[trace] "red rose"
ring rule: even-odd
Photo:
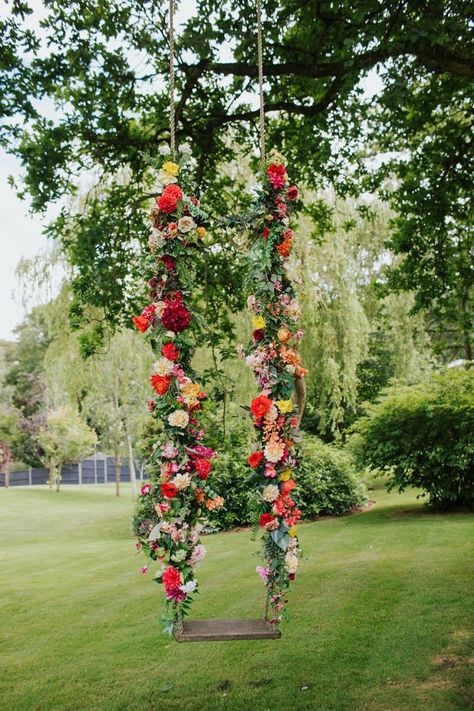
[[[270,229],[269,228],[265,228],[263,231],[263,237],[266,241],[267,240],[270,233]]]
[[[269,513],[264,513],[260,515],[259,521],[259,525],[263,527],[264,527],[275,520],[273,515]]]
[[[272,400],[266,396],[262,394],[255,398],[251,403],[250,410],[256,419],[261,418],[269,412],[272,405]]]
[[[171,257],[167,255],[162,255],[164,256],[161,256],[160,260],[168,271],[173,271],[175,268],[175,262],[172,257]]]
[[[150,325],[150,321],[146,318],[144,316],[140,315],[132,318],[132,321],[135,326],[139,331],[143,333],[146,332]]]
[[[195,469],[198,477],[202,480],[206,480],[211,472],[211,464],[208,460],[204,459],[196,459],[194,462]]]
[[[247,460],[249,465],[253,468],[256,469],[261,462],[264,456],[263,451],[257,450],[259,451],[255,451],[250,454]]]
[[[267,169],[267,175],[272,186],[275,190],[284,187],[287,177],[285,167],[281,164],[270,164]]]
[[[176,211],[178,201],[182,199],[183,195],[181,188],[175,184],[171,184],[164,188],[162,195],[157,200],[157,204],[160,211],[169,214],[170,214]]]
[[[153,388],[158,395],[164,395],[169,388],[171,380],[169,376],[163,376],[155,374],[150,375],[150,382]]]
[[[296,574],[294,573],[289,573],[288,576],[288,578],[290,581],[294,581],[296,578]]]
[[[170,482],[166,482],[160,485],[161,492],[163,496],[169,499],[171,499],[175,497],[177,493],[177,490],[176,485]]]
[[[291,201],[293,201],[297,199],[299,193],[298,189],[296,185],[295,185],[288,187],[287,194],[287,198]]]
[[[141,487],[140,493],[143,495],[147,495],[147,494],[151,493],[152,489],[151,485],[147,483]]]
[[[164,309],[164,310],[161,316],[161,322],[166,329],[178,333],[184,330],[189,326],[191,319],[191,315],[187,308],[181,303],[170,304]]]
[[[179,572],[176,568],[171,565],[169,565],[164,571],[162,575],[162,581],[167,591],[170,590],[174,590],[181,585],[181,577]]]
[[[162,356],[168,359],[168,360],[175,361],[179,359],[179,351],[173,343],[168,343],[163,345],[161,352]]]
[[[261,341],[264,337],[266,332],[262,329],[258,329],[253,331],[252,336],[254,341],[257,342]]]

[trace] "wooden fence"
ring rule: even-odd
[[[76,484],[96,484],[111,483],[115,481],[115,464],[113,458],[109,457],[94,460],[90,458],[76,464],[63,467],[61,485]],[[11,471],[10,476],[10,486],[30,486],[47,484],[49,473],[47,468],[31,468],[21,471]],[[130,482],[130,473],[128,463],[120,466],[120,482]],[[137,479],[141,480],[146,476],[140,464],[136,461],[135,466]],[[0,472],[0,487],[5,487],[5,474]]]

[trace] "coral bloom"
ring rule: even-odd
[[[277,250],[281,257],[285,258],[288,257],[291,251],[292,247],[292,241],[291,239],[287,239],[282,242],[278,245],[277,246]]]
[[[281,486],[281,492],[284,496],[285,495],[289,494],[296,486],[296,482],[292,479],[288,479],[288,480],[283,482]]]
[[[249,465],[254,469],[259,466],[263,458],[263,451],[259,450],[251,453],[247,459]]]
[[[266,396],[262,394],[255,398],[251,403],[250,410],[253,415],[256,419],[262,418],[264,416],[269,412],[272,405],[272,400]]]
[[[177,494],[177,488],[174,483],[166,482],[162,484],[161,483],[160,487],[162,495],[167,498],[170,499],[174,498]]]
[[[132,318],[132,321],[135,326],[139,331],[143,333],[147,331],[150,325],[150,320],[141,315]]]
[[[183,195],[181,188],[177,185],[171,184],[164,189],[162,194],[157,200],[157,204],[160,211],[165,213],[170,214],[176,211],[178,201],[182,199]]]
[[[155,374],[150,376],[150,381],[151,385],[155,391],[159,395],[164,395],[169,388],[171,380],[169,376],[163,376]]]

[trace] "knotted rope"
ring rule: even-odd
[[[176,149],[176,127],[175,104],[175,83],[174,60],[175,47],[174,42],[174,22],[175,0],[169,0],[169,109],[170,131],[170,146],[172,158],[175,159]]]
[[[259,136],[260,158],[260,164],[262,171],[265,166],[265,114],[264,91],[263,55],[262,26],[261,4],[261,0],[256,0],[257,26],[257,44],[258,66],[259,103]]]

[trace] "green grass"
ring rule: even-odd
[[[161,588],[137,572],[144,560],[136,555],[127,522],[133,506],[127,493],[117,501],[111,487],[68,487],[58,494],[43,488],[0,490],[0,708],[9,711],[49,710],[214,711],[358,710],[379,711],[459,711],[472,708],[473,698],[469,695],[470,623],[472,619],[472,557],[474,518],[466,514],[433,515],[425,512],[412,493],[401,496],[375,491],[377,506],[364,513],[300,526],[304,557],[301,572],[290,593],[290,622],[285,624],[281,641],[177,644],[160,634]],[[248,530],[207,537],[208,555],[201,569],[202,593],[195,604],[195,618],[257,617],[262,610],[263,588],[255,572],[257,543],[251,542]]]

